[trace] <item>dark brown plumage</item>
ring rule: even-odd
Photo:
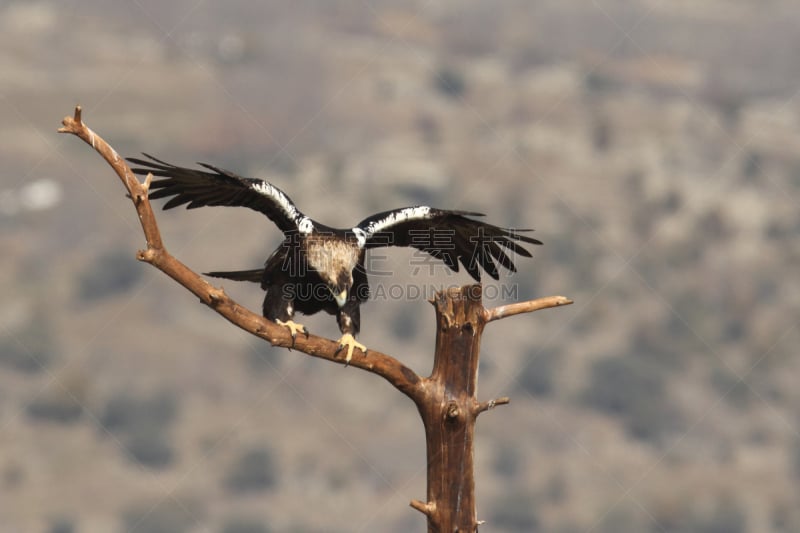
[[[496,280],[499,276],[497,264],[514,273],[516,268],[509,254],[530,257],[530,253],[520,243],[542,244],[537,240],[524,234],[527,230],[506,229],[470,218],[484,216],[479,213],[438,209],[426,206],[407,207],[375,214],[348,229],[336,229],[321,224],[304,215],[282,190],[263,180],[241,177],[231,172],[201,163],[205,170],[178,167],[145,154],[148,159],[129,158],[130,162],[139,166],[132,169],[137,174],[152,173],[155,177],[150,186],[150,199],[169,198],[163,209],[185,205],[190,209],[206,206],[239,206],[251,208],[264,214],[284,233],[284,240],[260,269],[229,272],[212,272],[208,275],[240,281],[259,282],[266,293],[262,308],[264,316],[288,327],[294,336],[305,328],[293,322],[294,313],[312,314],[322,311],[336,315],[342,334],[341,345],[347,347],[346,361],[350,360],[355,347],[366,353],[366,348],[354,340],[360,329],[360,304],[368,299],[369,287],[364,263],[367,250],[387,246],[414,247],[442,261],[456,273],[462,267],[478,282],[481,278],[480,267]]]

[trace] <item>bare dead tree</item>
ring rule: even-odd
[[[503,397],[480,403],[477,398],[477,379],[481,336],[486,323],[518,314],[570,304],[571,300],[562,296],[554,296],[487,309],[483,307],[481,285],[475,284],[439,292],[431,302],[436,309],[437,331],[433,370],[429,378],[422,377],[393,357],[370,349],[366,356],[352,359],[350,365],[381,376],[415,403],[425,426],[427,455],[427,497],[426,501],[412,500],[409,505],[427,516],[428,532],[475,532],[478,528],[474,488],[473,441],[475,423],[479,414],[496,406],[509,403],[509,398]],[[182,285],[207,305],[236,326],[277,346],[291,348],[308,355],[341,364],[345,361],[337,355],[339,342],[312,335],[292,338],[287,329],[274,323],[236,303],[221,289],[213,286],[169,253],[164,245],[148,195],[152,174],[140,183],[126,163],[111,146],[82,122],[81,109],[78,105],[73,115],[64,118],[59,132],[74,134],[93,147],[117,173],[131,198],[138,215],[146,241],[146,248],[137,252],[137,259],[153,265]]]

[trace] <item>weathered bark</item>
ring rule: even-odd
[[[473,448],[474,428],[480,405],[477,399],[477,381],[481,336],[485,325],[480,284],[438,292],[433,302],[436,309],[437,333],[433,370],[430,377],[425,380],[425,392],[423,401],[417,404],[426,431],[427,468],[428,532],[474,532],[478,527],[474,489]]]
[[[421,415],[426,431],[428,471],[427,502],[412,500],[411,506],[427,515],[429,533],[477,532],[473,466],[473,441],[475,420],[481,412],[510,401],[505,397],[483,402],[477,401],[477,381],[481,335],[488,322],[514,315],[573,303],[567,297],[554,296],[487,309],[482,306],[481,285],[469,285],[437,293],[432,303],[436,306],[437,334],[433,371],[430,377],[423,378],[391,356],[370,349],[364,356],[354,358],[349,365],[379,375],[414,401]],[[137,258],[157,268],[175,280],[212,309],[238,327],[271,343],[333,362],[344,364],[335,341],[312,335],[292,339],[287,330],[238,304],[221,289],[213,286],[169,253],[164,245],[148,196],[151,174],[143,183],[138,181],[126,163],[111,146],[84,124],[79,105],[73,115],[64,118],[59,132],[74,134],[90,145],[109,163],[121,180],[132,200],[141,223],[147,247],[137,253]]]

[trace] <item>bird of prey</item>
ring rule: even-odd
[[[339,351],[346,347],[345,363],[349,363],[356,347],[366,355],[366,347],[354,339],[360,329],[360,304],[368,300],[369,290],[365,261],[366,250],[395,245],[421,250],[442,261],[452,270],[458,272],[460,263],[476,281],[480,281],[480,265],[493,279],[498,279],[497,262],[510,272],[517,271],[508,253],[529,257],[530,253],[519,243],[538,244],[542,242],[522,233],[530,230],[515,230],[498,227],[469,217],[485,216],[474,212],[446,210],[425,206],[406,207],[383,212],[367,217],[352,228],[338,229],[326,226],[304,215],[284,192],[266,181],[243,177],[208,164],[199,163],[205,170],[178,167],[144,153],[148,159],[130,158],[135,174],[154,176],[149,195],[150,199],[169,198],[162,209],[169,209],[186,204],[188,209],[206,206],[245,206],[266,215],[284,234],[284,241],[267,259],[263,268],[226,272],[211,272],[206,275],[234,280],[257,282],[266,293],[263,303],[263,316],[288,328],[294,340],[298,332],[309,333],[305,327],[293,321],[295,312],[310,315],[322,311],[336,316],[342,336],[339,342]]]

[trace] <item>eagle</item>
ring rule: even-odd
[[[244,177],[206,163],[198,163],[204,170],[176,166],[144,153],[147,159],[127,158],[135,166],[131,171],[140,175],[152,174],[149,199],[169,198],[162,208],[166,210],[186,204],[187,209],[209,206],[237,206],[250,208],[263,214],[283,232],[284,240],[268,258],[262,268],[248,270],[205,273],[214,277],[259,283],[266,293],[262,305],[263,316],[288,329],[294,341],[299,331],[308,336],[308,328],[293,321],[296,311],[308,316],[323,311],[336,316],[341,335],[337,354],[346,347],[345,364],[350,363],[356,347],[366,356],[368,349],[354,338],[360,331],[360,305],[369,298],[369,287],[365,265],[366,252],[371,249],[392,246],[411,247],[422,251],[441,261],[456,273],[462,265],[471,277],[480,282],[482,269],[494,279],[500,278],[496,262],[510,272],[517,270],[509,255],[532,256],[520,243],[538,245],[542,242],[523,233],[533,230],[502,228],[470,217],[486,216],[476,212],[440,209],[419,205],[386,211],[369,216],[351,228],[343,229],[329,227],[306,216],[283,191],[267,181]]]

